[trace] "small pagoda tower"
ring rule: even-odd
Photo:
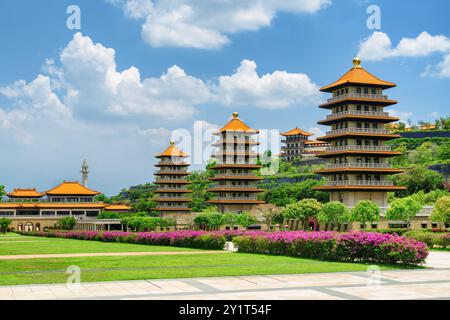
[[[391,167],[387,158],[402,154],[394,151],[390,146],[385,145],[386,141],[400,137],[385,129],[385,124],[400,120],[383,111],[385,107],[398,103],[384,94],[383,90],[395,87],[396,84],[379,79],[362,68],[360,58],[355,58],[351,69],[337,81],[321,89],[322,92],[332,93],[332,98],[318,107],[331,110],[331,114],[324,120],[317,123],[331,126],[331,130],[318,140],[330,142],[331,146],[316,156],[328,159],[328,164],[325,169],[316,171],[316,173],[325,175],[329,181],[325,185],[314,188],[317,190],[330,191],[330,201],[339,201],[353,208],[360,200],[372,200],[381,207],[387,207],[387,193],[404,189],[396,186],[388,179],[389,175],[400,173],[403,171]]]
[[[305,151],[305,144],[308,140],[313,134],[302,130],[297,127],[289,131],[280,134],[285,138],[281,141],[283,145],[281,149],[282,150],[281,157],[287,162],[293,161],[297,158],[301,157],[301,156]]]
[[[176,147],[174,141],[171,141],[169,147],[163,152],[155,156],[160,160],[155,166],[160,169],[155,174],[156,178],[155,182],[158,186],[155,192],[159,195],[155,199],[158,203],[156,210],[160,212],[160,216],[173,216],[190,213],[191,209],[187,206],[191,200],[188,195],[193,192],[186,187],[191,183],[187,179],[188,173],[187,169],[190,165],[183,160],[189,156]]]
[[[220,149],[211,156],[216,159],[216,165],[211,168],[216,171],[216,175],[209,180],[217,182],[208,190],[216,194],[216,198],[207,202],[217,205],[220,213],[240,213],[249,211],[255,206],[264,202],[257,199],[257,194],[264,190],[257,188],[257,182],[263,179],[254,172],[261,168],[257,163],[258,154],[253,150],[259,143],[253,139],[260,131],[251,128],[240,120],[236,111],[229,122],[222,128],[213,135],[220,137],[213,145]]]

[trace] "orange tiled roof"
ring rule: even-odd
[[[360,66],[360,59],[358,58],[353,59],[354,67],[351,69],[338,80],[330,85],[323,87],[320,90],[324,92],[328,92],[334,89],[343,85],[350,84],[362,84],[378,86],[384,88],[391,88],[396,86],[396,84],[382,80],[376,77],[370,73]]]
[[[313,145],[318,144],[322,145],[325,144],[329,144],[327,143],[322,141],[312,140],[311,141],[307,141],[306,140],[305,145]]]
[[[59,209],[63,208],[72,209],[101,209],[106,207],[107,205],[103,203],[64,203],[42,202],[4,202],[0,204],[0,209],[15,209],[19,208],[38,209]]]
[[[188,157],[188,154],[185,153],[178,149],[175,145],[174,141],[172,141],[171,140],[170,145],[165,151],[161,153],[156,156],[157,158],[162,157]]]
[[[131,207],[127,205],[121,204],[111,204],[113,205],[109,205],[104,208],[106,210],[112,211],[121,210],[131,210]]]
[[[233,115],[233,119],[230,120],[225,126],[220,129],[217,133],[220,133],[229,131],[233,131],[249,133],[259,133],[259,131],[251,128],[248,126],[238,118],[238,113],[234,111]]]
[[[84,195],[91,196],[98,195],[101,193],[100,192],[95,191],[83,186],[77,182],[63,182],[63,183],[56,187],[50,190],[45,192],[48,195]]]
[[[8,197],[19,198],[39,198],[44,196],[44,193],[42,193],[38,192],[35,188],[31,189],[24,189],[16,188],[13,190],[14,191],[7,194]]]
[[[283,136],[287,136],[300,135],[306,136],[310,136],[314,135],[310,133],[302,130],[297,127],[287,132],[283,133],[280,134]]]

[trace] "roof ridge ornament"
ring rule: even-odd
[[[238,112],[233,112],[233,114],[232,115],[234,119],[238,119],[239,115]]]
[[[362,68],[361,65],[361,60],[359,56],[356,56],[353,60],[353,64],[355,68]]]

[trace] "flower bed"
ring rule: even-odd
[[[396,235],[364,232],[357,232],[344,234],[335,232],[306,232],[302,231],[288,232],[273,232],[236,230],[234,231],[217,231],[213,232],[197,231],[149,232],[134,233],[130,232],[108,232],[86,231],[52,232],[20,232],[26,235],[109,242],[116,242],[193,248],[215,250],[223,250],[226,241],[233,241],[237,246],[240,252],[291,256],[332,261],[376,263],[415,265],[423,263],[428,255],[428,248],[426,244],[416,240]]]
[[[278,255],[286,255],[299,257],[334,261],[376,263],[414,265],[423,264],[428,254],[428,248],[426,244],[412,239],[395,235],[375,233],[359,232],[342,234],[331,232],[277,232],[268,234],[258,234],[235,237],[233,240],[238,247],[240,252],[269,254]]]

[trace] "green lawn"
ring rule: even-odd
[[[153,252],[176,251],[191,251],[194,249],[158,246],[152,246],[136,244],[111,243],[107,242],[90,241],[55,238],[24,236],[16,235],[0,236],[0,255],[46,254],[81,253],[123,252]]]
[[[66,268],[73,265],[81,267],[81,280],[85,282],[102,281],[177,278],[250,275],[277,274],[312,273],[354,271],[363,271],[367,270],[367,265],[348,263],[326,262],[289,257],[236,253],[227,254],[151,256],[105,257],[64,258],[42,259],[10,260],[0,261],[0,285],[40,283],[64,283],[68,277],[65,273]],[[383,266],[382,269],[391,269],[397,267],[391,266]]]
[[[362,271],[367,270],[367,265],[350,263],[328,262],[280,256],[269,256],[253,254],[236,253],[216,254],[209,254],[141,256],[89,257],[1,260],[0,261],[0,285],[51,283],[65,283],[68,276],[65,272],[69,266],[77,266],[81,268],[81,280],[85,282],[104,281],[199,277],[280,274]],[[185,251],[190,249],[114,243],[106,243],[91,241],[9,235],[0,237],[0,255],[52,253],[70,253],[160,251]],[[390,269],[401,268],[400,266],[382,266],[382,269]],[[17,242],[19,241],[36,241],[34,242]]]

